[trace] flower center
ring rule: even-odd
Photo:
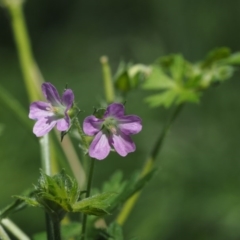
[[[107,130],[108,133],[117,134],[118,126],[118,122],[115,118],[111,117],[107,117],[104,122],[103,124],[103,128]]]
[[[55,113],[53,114],[59,117],[63,117],[65,115],[65,111],[64,107],[58,106],[60,107],[54,106],[52,106],[47,109],[47,110],[53,113]]]

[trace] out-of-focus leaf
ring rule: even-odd
[[[116,240],[114,239],[120,240],[124,240],[122,227],[118,224],[115,222],[114,222],[110,224],[107,230],[107,231],[110,236],[108,239],[109,240]]]
[[[151,68],[151,72],[148,78],[143,85],[143,89],[165,89],[172,88],[176,85],[172,79],[164,73],[162,69],[155,65]]]
[[[168,108],[175,104],[179,104],[186,102],[198,103],[202,92],[211,86],[215,86],[219,83],[231,78],[235,69],[233,65],[240,64],[240,53],[232,54],[229,48],[223,47],[211,51],[202,62],[194,63],[193,64],[187,61],[180,55],[171,55],[162,57],[158,59],[151,69],[151,73],[142,86],[143,89],[160,90],[160,92],[149,97],[146,100],[151,107],[163,106]]]
[[[160,94],[153,95],[147,98],[146,97],[146,102],[148,102],[151,107],[156,107],[162,105],[167,108],[170,107],[176,98],[177,96],[177,92],[174,90],[168,90],[170,91],[166,91]]]
[[[229,57],[231,53],[231,50],[230,49],[226,47],[221,47],[223,48],[218,48],[213,50],[208,54],[206,58],[202,63],[202,68],[205,68],[210,66],[215,62]]]
[[[240,64],[240,52],[238,52],[233,54],[232,54],[228,57],[222,60],[220,63],[225,64],[234,65],[238,64],[236,65]]]
[[[136,64],[134,65],[130,63],[128,64],[121,62],[119,66],[116,74],[114,77],[114,79],[115,87],[122,92],[127,92],[133,89],[136,89],[143,80],[149,73],[150,70],[149,67],[142,64]]]
[[[185,83],[181,83],[181,78],[183,73],[180,69],[183,65],[183,61],[182,56],[175,55],[177,59],[175,63],[179,66],[174,67],[175,64],[168,63],[172,73],[178,80],[176,81],[169,76],[158,66],[153,66],[152,71],[149,77],[143,85],[143,89],[158,89],[163,91],[159,93],[146,98],[146,102],[147,101],[151,107],[156,107],[161,105],[167,108],[174,104],[174,103],[179,104],[186,101],[191,102],[199,102],[199,93],[195,92],[189,87],[184,87]],[[174,70],[176,72],[174,75]]]
[[[170,66],[171,75],[173,79],[177,82],[182,82],[184,71],[185,66],[185,62],[182,56],[183,55],[173,55],[173,62]]]
[[[111,201],[111,200],[115,194],[116,193],[103,193],[87,198],[86,198],[76,203],[72,206],[73,208],[73,212],[83,212],[83,213],[92,215],[101,216],[108,214],[107,208],[109,208]]]
[[[234,72],[234,68],[231,66],[220,66],[216,68],[215,69],[215,77],[214,75],[215,79],[214,80],[216,79],[222,81],[226,80],[232,77],[232,76]]]
[[[119,170],[115,172],[107,182],[104,182],[102,189],[102,192],[122,192],[125,187],[127,183],[127,181],[123,181],[123,175],[122,171]]]
[[[139,178],[139,173],[137,173],[133,174],[131,178],[127,182],[121,192],[119,191],[112,199],[111,204],[107,209],[107,211],[112,212],[121,205],[129,198],[134,194],[143,188],[147,182],[151,179],[156,171],[156,169],[153,169],[153,170],[143,177],[141,178]]]

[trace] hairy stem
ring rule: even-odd
[[[46,221],[47,237],[48,240],[61,240],[60,223],[59,219],[53,219],[50,215],[46,213],[45,215]]]
[[[89,173],[88,177],[86,197],[87,199],[90,196],[92,183],[93,178],[93,174],[94,170],[95,159],[91,158],[90,165]],[[86,239],[86,235],[87,219],[87,214],[83,214],[82,227],[82,229],[81,240],[85,240]]]
[[[154,162],[156,161],[157,157],[157,156],[162,148],[164,140],[165,139],[168,132],[173,123],[181,111],[183,107],[183,104],[177,106],[175,110],[167,122],[165,126],[161,132],[154,146],[151,151],[149,156],[146,161],[142,169],[141,173],[141,177],[145,176],[148,173],[153,169]],[[123,225],[126,220],[131,212],[137,201],[142,191],[138,191],[140,192],[135,193],[124,205],[116,220],[118,224]]]

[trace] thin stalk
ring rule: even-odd
[[[115,98],[114,88],[112,79],[111,70],[108,62],[108,58],[106,56],[102,56],[100,59],[100,61],[102,65],[103,78],[104,82],[105,94],[105,98],[108,104],[114,102]]]
[[[181,111],[183,107],[183,104],[179,104],[176,108],[172,115],[161,132],[154,146],[151,151],[149,156],[146,161],[142,169],[141,173],[141,177],[145,176],[148,173],[153,169],[154,162],[156,161],[157,157],[157,156],[161,150],[163,145],[163,143],[170,128],[177,117]],[[142,191],[138,191],[140,192],[135,193],[124,205],[116,220],[119,225],[123,225],[136,203]]]
[[[39,140],[41,152],[41,158],[43,171],[48,175],[52,175],[51,162],[50,157],[49,138],[48,134],[46,134]],[[61,239],[60,230],[60,222],[58,218],[55,218],[47,213],[45,213],[46,226],[47,238],[49,240],[59,240]]]
[[[0,239],[3,240],[11,240],[2,226],[0,224]]]
[[[10,14],[11,18],[11,23],[15,41],[16,42],[17,50],[19,57],[20,62],[28,95],[30,101],[33,101],[41,97],[40,92],[40,86],[38,86],[37,80],[39,73],[37,68],[32,54],[30,42],[27,30],[24,16],[22,8],[23,1],[19,1],[6,1],[6,6]]]
[[[32,52],[30,40],[24,16],[23,9],[23,4],[24,0],[3,0],[3,3],[7,10],[8,10],[11,17],[11,23],[13,34],[15,41],[16,45],[23,77],[27,91],[30,102],[37,100],[42,99],[41,89],[40,85],[44,82],[44,80],[38,67],[36,63]],[[61,145],[70,165],[74,165],[73,173],[78,181],[80,186],[83,185],[85,172],[82,167],[79,163],[80,161],[72,145],[71,141],[67,135],[65,138],[65,143]],[[57,164],[55,159],[52,159],[52,163],[53,167],[52,169],[56,169]],[[79,178],[79,173],[75,173],[78,169],[83,172]],[[24,123],[25,123],[24,117],[19,113],[19,116]],[[11,108],[15,108],[12,105]],[[14,102],[10,104],[13,105]],[[51,149],[56,149],[55,147]],[[71,151],[68,150],[71,148]],[[67,145],[67,147],[64,146]],[[71,155],[71,157],[68,156]]]
[[[6,219],[2,219],[1,222],[4,227],[10,231],[8,232],[10,232],[16,237],[20,240],[30,240],[30,237],[29,237],[15,224],[9,219],[5,218]],[[0,239],[2,239],[1,236],[1,232],[0,235]],[[6,238],[5,238],[6,240],[8,239]]]
[[[86,198],[88,198],[90,196],[92,183],[93,178],[93,174],[94,170],[95,159],[91,158],[90,165],[89,173],[88,178],[86,194]],[[84,214],[83,217],[82,223],[82,227],[81,240],[85,240],[86,239],[86,235],[87,219],[87,214]]]
[[[49,135],[47,134],[45,135],[39,139],[40,146],[41,152],[41,159],[43,171],[48,175],[50,175],[52,174],[51,165],[50,156],[49,139]]]

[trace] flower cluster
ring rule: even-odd
[[[136,147],[130,136],[130,135],[139,133],[142,128],[142,119],[135,115],[124,115],[124,105],[120,103],[113,103],[108,106],[102,118],[98,118],[93,115],[86,117],[83,123],[83,130],[86,135],[95,136],[89,147],[89,153],[90,157],[100,160],[105,159],[108,155],[112,148],[121,156],[125,156],[129,153],[135,151]],[[40,101],[34,102],[30,105],[29,119],[30,118],[38,121],[34,124],[33,132],[36,136],[40,137],[48,133],[55,125],[59,131],[67,131],[72,123],[69,114],[73,106],[74,95],[71,89],[66,89],[61,99],[55,87],[50,83],[44,83],[42,86],[42,91],[48,102],[44,102]]]

